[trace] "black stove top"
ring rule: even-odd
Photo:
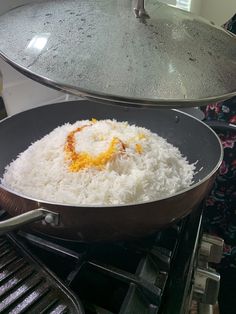
[[[201,211],[195,211],[179,223],[157,233],[150,237],[131,242],[123,242],[100,244],[87,244],[68,242],[63,242],[40,235],[31,234],[21,231],[12,236],[19,242],[51,271],[55,274],[68,289],[72,290],[75,297],[80,300],[86,314],[103,314],[130,313],[151,314],[184,313],[189,301],[189,285],[191,284],[193,264],[195,260],[198,238],[201,222]]]

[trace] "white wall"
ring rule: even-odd
[[[222,25],[223,24],[236,13],[236,0],[185,0],[185,2],[190,4],[190,11],[198,15],[202,16],[208,20],[212,21],[218,25]],[[177,1],[177,3],[182,1]]]
[[[211,21],[215,22],[218,26],[223,24],[236,13],[236,0],[202,0],[201,10],[200,11],[200,15]]]
[[[200,15],[202,4],[203,1],[207,1],[205,0],[191,0],[190,7],[190,11],[198,15]]]

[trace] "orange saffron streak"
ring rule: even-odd
[[[143,152],[143,148],[142,145],[138,144],[136,144],[135,147],[136,152],[140,154]]]
[[[118,138],[114,137],[111,142],[107,150],[101,153],[96,156],[93,156],[86,152],[75,152],[75,134],[81,131],[85,128],[92,125],[86,125],[81,127],[80,127],[73,131],[68,134],[66,142],[64,149],[66,153],[66,160],[70,160],[69,169],[72,172],[77,172],[82,169],[93,167],[101,168],[111,160],[113,159],[116,153],[124,153],[126,148],[125,144]],[[91,121],[94,123],[97,121]]]

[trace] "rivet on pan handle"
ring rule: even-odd
[[[45,223],[49,224],[53,226],[58,225],[59,221],[59,214],[42,208],[37,208],[39,209],[32,210],[30,211],[9,219],[0,222],[0,234],[4,234],[5,233],[19,228],[33,222],[40,221],[40,220],[44,223]]]

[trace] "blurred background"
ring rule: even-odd
[[[218,25],[222,25],[226,21],[235,13],[236,13],[236,1],[234,0],[160,0],[160,2],[167,3],[192,12],[205,18],[213,22]]]

